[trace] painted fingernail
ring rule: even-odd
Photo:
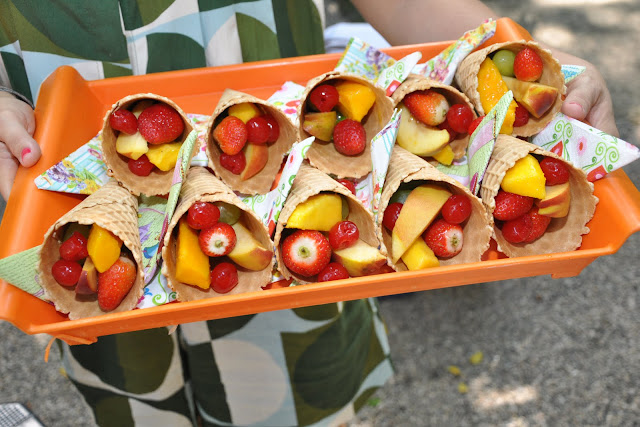
[[[31,153],[31,149],[27,148],[24,148],[21,154],[22,162],[26,161],[25,160],[25,156],[26,156]]]

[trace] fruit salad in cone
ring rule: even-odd
[[[185,113],[170,99],[155,94],[145,93],[128,96],[116,102],[106,114],[102,131],[102,147],[104,159],[108,169],[108,174],[120,182],[134,194],[159,195],[169,193],[172,181],[173,173],[181,146],[193,128]]]
[[[371,140],[389,121],[393,112],[392,100],[385,95],[384,91],[362,77],[338,72],[330,72],[315,78],[308,82],[298,109],[300,139],[304,140],[310,136],[315,136],[315,141],[307,153],[310,164],[323,172],[342,178],[360,178],[371,171]]]
[[[395,146],[391,158],[381,200],[379,222],[377,231],[386,248],[390,262],[397,271],[418,270],[440,266],[480,261],[483,254],[488,249],[492,232],[491,219],[487,214],[480,200],[461,184],[439,171],[425,160],[410,153],[399,146]]]
[[[207,129],[207,152],[209,159],[209,166],[221,180],[233,190],[249,195],[263,194],[269,191],[281,166],[283,158],[297,139],[297,132],[293,124],[285,114],[265,101],[244,93],[227,89],[219,101],[209,121]]]
[[[566,89],[560,63],[552,56],[550,51],[542,48],[537,43],[524,41],[499,43],[473,53],[463,60],[455,74],[455,82],[470,99],[481,117],[489,112],[510,89],[514,96],[501,129],[502,134],[517,136],[531,136],[541,131],[554,117],[560,110]]]
[[[399,146],[416,155],[435,160],[442,164],[450,165],[454,159],[459,159],[465,155],[469,139],[469,128],[476,117],[472,105],[467,97],[455,88],[421,76],[412,74],[403,82],[393,94],[392,98],[397,108],[401,108],[402,114],[396,142]]]
[[[583,234],[589,233],[589,229],[586,225],[593,216],[598,199],[593,194],[593,184],[588,181],[585,173],[560,157],[537,146],[506,135],[500,135],[497,140],[480,191],[483,202],[495,221],[494,230],[494,237],[501,252],[510,257],[570,251],[577,249],[581,244]]]
[[[167,230],[162,251],[163,262],[162,273],[166,276],[169,286],[174,290],[179,301],[187,301],[259,290],[270,282],[272,276],[273,258],[273,245],[266,228],[255,214],[227,187],[205,168],[193,167],[189,172],[181,190],[180,200]]]
[[[307,164],[303,163],[295,179],[289,196],[280,214],[276,228],[274,240],[279,271],[288,279],[293,278],[302,283],[321,282],[382,273],[391,271],[376,235],[374,222],[372,215],[353,194],[347,187]]]
[[[133,309],[143,292],[144,280],[137,216],[137,199],[127,190],[112,180],[58,220],[47,232],[40,252],[39,275],[46,297],[52,301],[59,312],[68,313],[70,319],[89,317],[111,312],[120,312]]]

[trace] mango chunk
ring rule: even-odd
[[[451,165],[455,156],[455,154],[453,150],[448,143],[444,148],[437,153],[432,156],[435,159],[440,163],[444,165]]]
[[[87,246],[88,253],[95,267],[100,274],[109,269],[119,258],[121,252],[122,240],[97,224],[93,224],[90,231]]]
[[[546,192],[545,187],[546,179],[537,159],[533,156],[529,154],[515,162],[513,167],[506,172],[501,184],[501,188],[505,191],[525,196],[533,197],[539,199],[544,199]]]
[[[342,198],[337,194],[323,193],[311,197],[297,206],[289,218],[286,227],[291,228],[324,231],[329,231],[334,225],[342,220]]]
[[[369,86],[351,81],[344,80],[337,83],[335,86],[339,94],[338,111],[348,118],[360,122],[367,114],[375,102],[376,98],[374,91]]]
[[[480,66],[478,74],[478,91],[483,109],[486,115],[509,90],[494,62],[490,58],[486,58]],[[511,134],[513,131],[513,124],[515,120],[515,110],[517,106],[515,99],[511,101],[505,119],[501,128],[500,133],[505,134]]]
[[[163,171],[168,171],[173,169],[176,165],[179,153],[182,143],[180,142],[175,142],[173,143],[167,143],[149,146],[149,150],[146,154],[150,162]]]
[[[209,257],[202,252],[199,244],[197,231],[188,226],[186,219],[182,217],[179,222],[176,252],[176,270],[175,275],[177,280],[183,283],[199,287],[203,289],[209,289],[210,285]]]
[[[439,260],[421,237],[418,237],[402,256],[401,258],[407,267],[411,271],[435,267],[439,267]]]
[[[262,114],[259,108],[254,104],[250,102],[246,102],[244,103],[236,104],[229,107],[228,114],[235,117],[241,119],[245,124],[251,119]]]

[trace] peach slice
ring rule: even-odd
[[[571,202],[571,193],[569,180],[565,183],[551,186],[546,186],[546,193],[544,198],[536,202],[539,209],[538,214],[548,216],[554,218],[559,218],[567,216],[568,214]]]
[[[259,144],[247,143],[244,148],[246,163],[245,167],[241,173],[240,176],[242,180],[247,180],[259,173],[264,168],[268,161],[268,146],[264,144]]]
[[[333,251],[333,259],[343,265],[346,269],[351,277],[357,277],[375,273],[379,271],[382,266],[386,264],[386,257],[376,248],[359,239],[355,244],[347,248]]]
[[[558,89],[554,87],[549,86],[538,83],[521,81],[514,78],[502,76],[509,89],[514,93],[514,98],[536,118],[542,117],[551,107],[555,103],[558,93]]]

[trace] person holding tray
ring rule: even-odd
[[[336,425],[347,421],[392,374],[388,344],[375,300],[370,299],[181,325],[177,332],[169,335],[166,328],[154,329],[101,337],[95,345],[62,347],[65,370],[94,412],[97,424],[104,425],[244,425]],[[18,166],[31,167],[40,159],[40,148],[32,137],[36,125],[32,107],[42,81],[60,65],[71,65],[88,79],[211,66],[320,53],[323,49],[321,1],[244,1],[210,2],[178,0],[161,4],[145,2],[75,2],[75,7],[62,7],[52,1],[35,8],[23,1],[15,0],[3,4],[0,37],[0,195],[8,199]],[[395,45],[455,39],[488,18],[497,18],[496,14],[479,1],[468,0],[396,2],[381,0],[352,0],[360,12],[390,42]],[[561,62],[586,65],[588,70],[569,84],[563,112],[617,136],[610,94],[600,73],[590,63],[560,52],[553,53]]]

